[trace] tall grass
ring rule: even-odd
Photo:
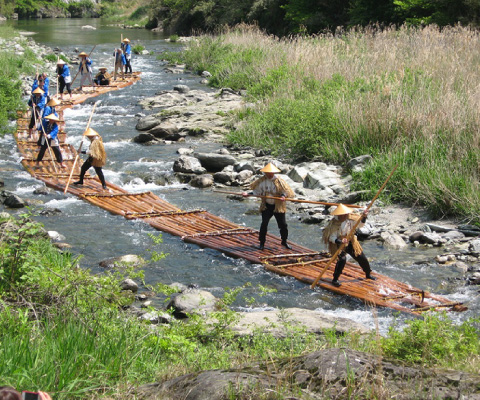
[[[209,70],[213,75],[210,84],[246,90],[257,107],[239,112],[242,123],[228,138],[233,142],[266,148],[278,155],[293,159],[320,157],[326,161],[345,165],[349,158],[368,153],[375,159],[364,173],[355,175],[356,187],[375,191],[396,163],[400,165],[389,188],[392,199],[412,204],[424,204],[436,216],[453,215],[476,223],[480,222],[480,150],[479,83],[480,40],[477,31],[461,27],[439,29],[433,26],[415,29],[405,27],[383,29],[369,28],[316,36],[281,39],[263,34],[254,27],[241,26],[214,37],[206,36],[191,42],[181,57],[192,70]]]
[[[13,126],[8,124],[8,121],[14,119],[16,114],[16,110],[21,109],[25,107],[24,103],[21,98],[22,94],[21,88],[20,73],[34,73],[33,61],[36,60],[33,52],[27,49],[23,55],[17,55],[12,51],[7,51],[3,49],[0,53],[0,69],[2,73],[0,77],[0,136],[13,131]],[[9,40],[17,36],[16,32],[10,27],[0,25],[0,39]]]

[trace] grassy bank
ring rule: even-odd
[[[189,43],[185,53],[168,55],[171,60],[186,62],[188,67],[196,71],[207,70],[213,74],[212,85],[246,90],[258,106],[238,113],[243,124],[228,137],[232,142],[272,150],[274,155],[294,159],[315,158],[343,165],[351,158],[370,153],[374,160],[363,173],[354,175],[357,189],[377,189],[395,165],[399,167],[387,189],[392,201],[426,205],[434,216],[459,216],[467,221],[480,222],[480,151],[479,114],[480,98],[476,90],[480,75],[477,65],[480,58],[480,40],[477,32],[464,28],[446,28],[441,31],[431,26],[420,29],[398,29],[350,31],[342,34],[292,38],[282,40],[262,34],[255,28],[245,26],[215,37],[205,36]]]
[[[325,331],[324,337],[318,337],[286,322],[288,334],[280,340],[260,331],[251,337],[237,338],[228,328],[236,319],[236,314],[228,310],[228,305],[241,295],[241,289],[227,290],[223,299],[224,308],[212,315],[217,322],[208,325],[203,317],[193,317],[186,321],[174,321],[167,325],[152,326],[125,311],[134,299],[132,293],[120,291],[120,282],[127,276],[141,282],[144,273],[127,267],[97,275],[77,266],[80,258],[68,253],[60,253],[41,232],[41,227],[26,214],[15,219],[0,217],[0,373],[2,383],[22,389],[45,390],[53,394],[55,400],[70,399],[135,399],[135,388],[143,384],[161,381],[191,372],[218,368],[223,369],[235,368],[247,363],[267,361],[273,363],[317,350],[333,347],[344,347],[371,352],[377,356],[395,358],[426,367],[452,368],[473,372],[480,368],[479,320],[469,320],[458,326],[444,315],[430,315],[424,320],[414,320],[402,331],[393,326],[387,337],[361,337],[356,334],[336,335],[334,331]],[[286,392],[295,390],[286,381],[282,390]],[[265,393],[257,393],[256,398],[264,398]],[[161,288],[149,288],[152,292]]]
[[[29,73],[34,74],[33,62],[36,58],[33,52],[26,50],[23,55],[15,55],[13,51],[3,50],[0,53],[0,69],[2,73],[0,77],[0,136],[13,131],[13,126],[9,124],[9,120],[13,120],[16,115],[16,110],[25,108],[22,99],[22,93],[21,88],[20,73]],[[11,27],[0,25],[0,40],[10,40],[18,35]]]

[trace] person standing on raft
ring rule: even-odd
[[[28,104],[31,108],[31,117],[29,125],[29,137],[32,136],[35,125],[38,125],[43,115],[43,112],[46,105],[46,97],[44,96],[44,92],[41,88],[37,87],[32,93],[31,97]]]
[[[81,168],[80,176],[78,181],[74,182],[74,185],[83,185],[83,181],[85,173],[87,172],[89,168],[93,167],[99,179],[102,184],[103,189],[107,189],[106,182],[103,173],[102,168],[106,163],[106,154],[102,139],[100,135],[94,130],[89,128],[84,132],[83,136],[85,136],[91,141],[90,146],[88,151],[82,151],[83,154],[88,154],[89,156],[83,164]]]
[[[359,264],[366,275],[366,279],[377,280],[371,275],[372,271],[368,260],[355,234],[349,243],[347,240],[347,236],[359,218],[362,218],[359,227],[363,226],[366,220],[366,214],[361,215],[353,213],[353,210],[343,204],[339,204],[331,213],[334,217],[327,225],[323,231],[322,240],[328,247],[330,253],[334,254],[342,244],[347,244],[339,255],[335,268],[332,283],[336,287],[342,286],[338,280],[344,269],[347,259],[347,254],[353,257]]]
[[[256,196],[267,196],[278,197],[282,199],[271,199],[261,198],[260,210],[262,217],[262,221],[259,234],[259,240],[260,242],[259,249],[263,251],[265,244],[267,231],[269,222],[272,216],[274,216],[280,231],[281,239],[281,244],[289,250],[291,246],[287,243],[288,235],[288,228],[285,217],[286,211],[286,205],[285,198],[294,198],[294,192],[284,180],[275,175],[281,171],[274,165],[269,163],[260,170],[265,175],[251,184],[252,193],[243,192],[242,194],[245,198],[252,194]]]
[[[59,88],[59,95],[61,100],[63,100],[63,92],[65,88],[66,88],[71,100],[72,96],[71,84],[72,80],[69,69],[68,65],[60,58],[57,62],[57,76]]]
[[[53,152],[55,156],[57,161],[62,169],[66,168],[65,164],[63,163],[63,159],[58,138],[58,134],[59,130],[58,126],[59,118],[53,113],[49,114],[43,120],[40,129],[40,135],[37,144],[40,148],[39,152],[36,159],[36,166],[39,166],[40,161],[42,161],[46,150],[50,147]]]
[[[79,66],[79,70],[81,77],[80,85],[80,89],[82,92],[85,81],[85,79],[89,81],[91,86],[95,86],[95,85],[92,78],[93,69],[92,71],[92,61],[89,57],[87,53],[83,52],[82,51],[79,55],[81,58]]]

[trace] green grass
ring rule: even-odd
[[[15,55],[14,52],[4,51],[0,52],[0,66],[2,73],[0,76],[0,93],[3,93],[0,97],[0,135],[13,132],[13,126],[8,126],[8,122],[16,117],[16,110],[25,108],[25,104],[22,100],[22,93],[21,88],[20,73],[29,73],[33,74],[35,71],[33,65],[37,61],[32,51],[27,48],[23,55]],[[9,27],[0,26],[0,38],[11,39],[17,36],[14,30]]]
[[[286,333],[281,340],[260,330],[248,337],[237,337],[229,328],[239,317],[227,307],[241,296],[243,288],[226,289],[220,309],[212,314],[210,323],[202,316],[192,316],[186,321],[174,321],[166,325],[149,326],[123,310],[133,301],[132,295],[120,290],[120,282],[127,277],[141,281],[144,273],[127,266],[101,274],[93,274],[89,270],[77,267],[80,257],[60,252],[41,234],[41,226],[33,222],[30,215],[25,214],[15,219],[0,221],[0,372],[3,384],[20,388],[41,389],[53,393],[55,400],[78,399],[135,399],[132,389],[144,384],[161,381],[192,372],[213,369],[230,369],[250,363],[268,362],[273,369],[294,357],[325,348],[340,347],[370,352],[378,356],[387,356],[418,365],[475,372],[480,366],[479,319],[471,319],[456,325],[445,315],[427,315],[426,320],[417,319],[409,322],[403,330],[393,324],[386,338],[348,333],[339,336],[334,329],[326,330],[322,338],[290,323],[286,312],[280,319]],[[280,391],[287,394],[299,389],[285,381]],[[170,294],[172,289],[159,286],[148,290]],[[267,294],[268,288],[261,287],[259,293]],[[260,398],[259,388],[253,392]],[[244,299],[247,305],[254,299]],[[152,256],[157,257],[161,253],[153,252]]]

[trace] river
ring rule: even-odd
[[[158,262],[148,264],[144,269],[147,284],[180,282],[186,284],[195,284],[220,297],[227,287],[232,288],[251,283],[239,297],[235,305],[243,311],[249,307],[243,297],[256,297],[254,308],[300,307],[319,310],[336,316],[350,318],[373,329],[378,322],[381,333],[385,333],[394,320],[401,323],[412,316],[401,315],[389,309],[379,309],[374,312],[360,301],[323,290],[312,291],[308,286],[293,279],[269,273],[261,266],[228,257],[216,251],[184,243],[177,237],[163,234],[163,244],[155,247],[148,234],[158,232],[143,222],[126,220],[95,207],[72,196],[57,192],[46,196],[35,196],[32,191],[44,185],[25,172],[20,163],[21,159],[11,135],[0,139],[0,169],[6,188],[24,198],[42,199],[44,207],[61,209],[61,214],[48,217],[38,215],[36,219],[45,225],[46,229],[59,232],[72,247],[72,253],[84,255],[80,261],[81,266],[101,273],[98,263],[106,258],[127,254],[137,254],[149,259],[151,249],[168,253],[168,257]],[[180,51],[183,44],[166,42],[161,34],[141,29],[127,30],[104,24],[100,19],[46,19],[10,22],[19,30],[34,32],[33,38],[39,43],[60,48],[68,55],[76,48],[89,53],[96,46],[92,54],[95,72],[99,66],[111,67],[113,48],[119,45],[121,36],[130,38],[132,45],[141,44],[152,54],[144,56],[133,56],[132,63],[134,71],[142,71],[142,79],[135,85],[94,98],[81,105],[65,111],[68,141],[77,147],[94,103],[99,100],[90,126],[103,136],[109,161],[104,169],[106,179],[132,192],[150,191],[185,210],[201,208],[237,223],[259,228],[261,217],[250,212],[259,207],[255,201],[236,202],[210,190],[195,189],[175,181],[171,171],[178,147],[191,147],[200,151],[214,151],[220,148],[220,144],[203,141],[199,138],[188,138],[187,143],[167,145],[143,146],[129,141],[139,133],[135,129],[138,113],[145,113],[137,104],[140,99],[151,96],[161,90],[171,90],[175,84],[182,83],[193,89],[211,90],[199,83],[200,77],[191,74],[175,75],[164,72],[164,64],[156,58],[163,51]],[[479,313],[478,287],[463,287],[461,273],[454,268],[421,261],[430,260],[438,253],[438,249],[416,249],[411,247],[403,251],[389,251],[374,241],[364,243],[365,252],[370,259],[373,270],[423,289],[444,295],[453,301],[468,301],[469,311],[450,315],[460,322]],[[303,225],[293,213],[287,214],[291,240],[313,249],[324,249],[320,243],[321,229],[316,225]],[[257,295],[257,284],[276,290],[263,296]],[[278,235],[275,220],[270,222],[270,231]],[[160,177],[166,177],[167,185],[158,184]],[[94,26],[95,30],[81,29],[86,25]],[[51,77],[55,71],[46,71]]]

